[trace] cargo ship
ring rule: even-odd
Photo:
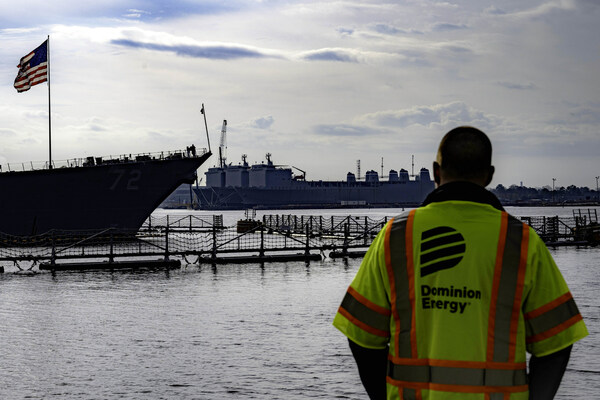
[[[372,170],[367,172],[363,179],[350,172],[346,175],[346,180],[336,181],[307,181],[305,171],[295,168],[302,173],[294,176],[291,166],[276,166],[271,159],[271,155],[267,153],[266,162],[249,166],[244,155],[239,165],[225,165],[209,168],[205,175],[205,186],[194,186],[196,208],[208,210],[252,209],[333,208],[358,207],[407,207],[418,206],[435,187],[428,169],[422,168],[417,175],[410,174],[404,169],[389,171],[387,180],[380,180],[377,172]]]
[[[15,165],[4,165],[0,173],[0,233],[18,236],[30,236],[44,234],[50,231],[95,231],[111,228],[124,232],[136,232],[157,206],[171,194],[180,184],[193,183],[196,179],[196,171],[212,154],[204,149],[197,152],[193,144],[184,151],[175,151],[114,157],[89,157],[67,161],[50,169],[47,164],[38,169],[30,165],[27,171],[24,164],[19,164],[20,170],[14,170]]]

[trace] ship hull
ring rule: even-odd
[[[196,171],[210,156],[211,152],[195,157],[184,157],[176,159],[152,159],[144,161],[124,162],[91,166],[16,172],[5,172],[0,174],[0,232],[11,235],[26,236],[42,234],[52,230],[71,231],[98,230],[113,228],[122,231],[137,231],[153,210],[179,186],[184,183],[192,183],[196,178]]]
[[[328,182],[324,185],[302,185],[278,188],[251,188],[227,187],[223,188],[203,187],[195,188],[199,209],[245,209],[252,208],[273,209],[296,208],[330,208],[353,207],[405,207],[418,206],[433,189],[433,182],[421,182],[397,183],[382,182],[374,184],[348,184],[344,182]]]

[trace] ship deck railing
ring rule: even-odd
[[[52,169],[88,167],[116,164],[121,164],[145,161],[157,161],[199,157],[207,153],[207,149],[193,149],[189,147],[184,150],[177,150],[156,152],[132,154],[126,154],[102,156],[101,157],[89,156],[64,160],[52,160]],[[49,161],[30,161],[28,162],[17,162],[0,164],[0,173],[5,173],[25,171],[49,170]]]

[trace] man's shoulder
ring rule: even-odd
[[[394,216],[393,219],[394,223],[406,221],[408,218],[412,210],[408,210],[401,212],[401,213]]]

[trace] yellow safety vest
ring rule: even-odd
[[[529,226],[489,205],[463,201],[446,201],[428,205],[391,220],[373,242],[334,319],[334,325],[353,341],[366,348],[389,348],[387,385],[388,399],[527,400],[528,396],[526,351],[539,356],[550,354],[568,346],[587,335],[586,327],[564,280],[542,241]]]

